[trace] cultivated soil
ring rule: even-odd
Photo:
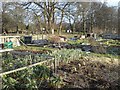
[[[65,64],[61,64],[61,65],[57,67],[57,73],[62,79],[64,83],[63,89],[64,88],[93,88],[91,89],[96,88],[108,88],[113,90],[117,90],[120,86],[120,79],[119,72],[120,74],[119,68],[120,68],[119,64],[118,59],[114,59],[102,57],[96,57],[92,56],[94,57],[87,57],[80,60],[76,60],[69,62],[71,63]]]

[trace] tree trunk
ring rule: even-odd
[[[18,34],[19,33],[18,30],[18,24],[16,27],[16,33]]]
[[[62,9],[61,19],[59,29],[59,33],[61,36],[62,28],[62,23],[64,11]]]

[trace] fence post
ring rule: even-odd
[[[0,62],[1,60],[0,65],[0,74],[2,71],[2,53],[0,53]],[[2,89],[2,77],[0,77],[0,90]]]

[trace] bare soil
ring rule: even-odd
[[[64,86],[63,88],[92,88],[92,89],[96,88],[100,89],[101,88],[108,88],[114,90],[118,90],[118,89],[120,86],[120,78],[119,73],[120,73],[119,69],[120,67],[118,63],[117,63],[113,60],[112,62],[108,59],[105,60],[101,58],[102,60],[98,59],[100,60],[94,60],[94,57],[93,60],[91,60],[92,58],[90,59],[84,59],[72,61],[70,63],[66,64],[61,64],[61,65],[57,67],[57,73],[61,78],[62,76],[63,83],[64,81]],[[103,61],[105,62],[100,62]]]

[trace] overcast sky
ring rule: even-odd
[[[120,0],[76,0],[78,1],[82,1],[80,2],[87,1],[99,1],[104,2],[104,1],[108,2],[108,5],[113,6],[118,6],[118,3]],[[20,1],[25,1],[23,2],[28,1],[47,1],[45,0],[0,0],[0,2],[5,2],[9,1],[7,2],[11,1],[9,2]],[[55,0],[58,1],[63,1],[64,3],[64,0]],[[73,1],[74,3],[74,0],[65,0],[68,1]]]
[[[107,1],[110,6],[118,6],[118,3],[120,0],[107,0]]]
[[[110,6],[118,6],[118,3],[120,0],[107,0],[107,2],[108,2]]]

